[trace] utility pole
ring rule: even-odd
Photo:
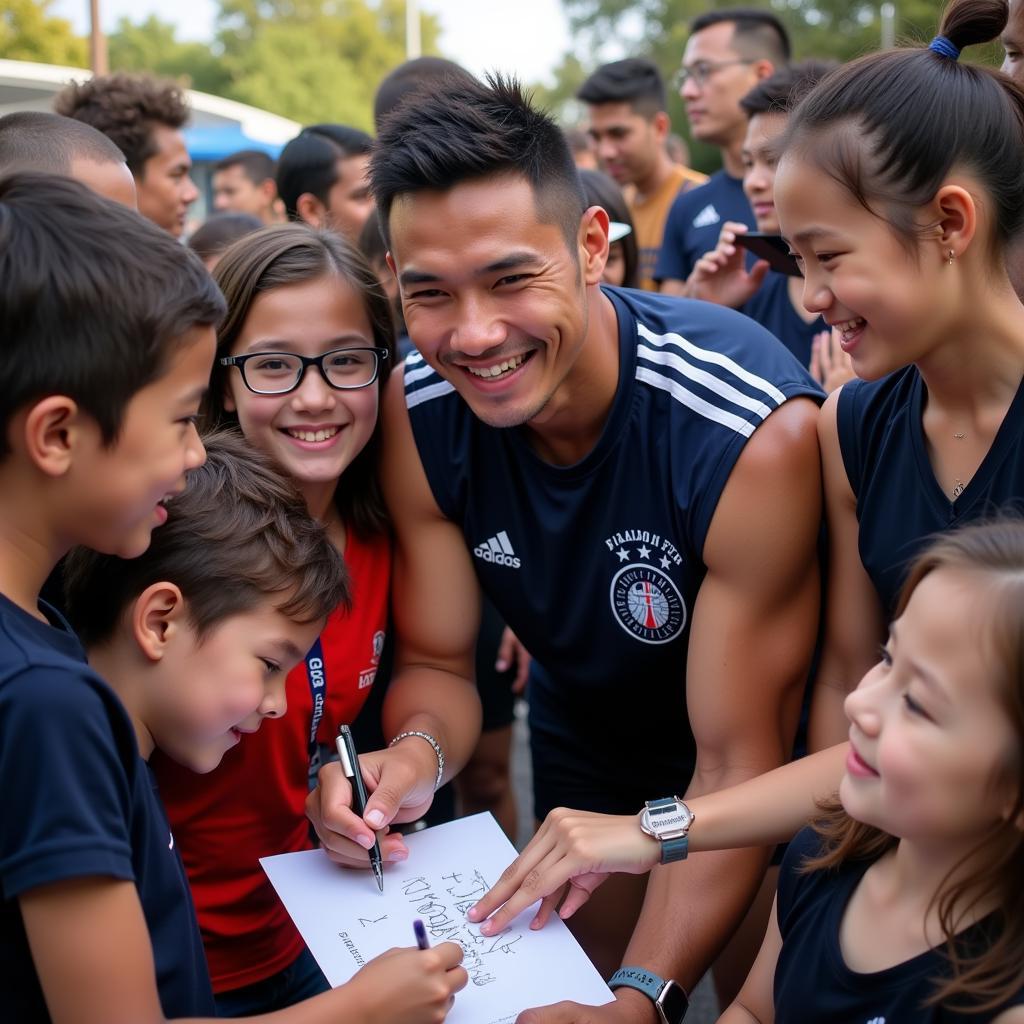
[[[405,10],[406,14],[406,59],[411,60],[421,56],[421,39],[418,0],[406,0]]]
[[[895,44],[895,16],[896,12],[895,3],[891,2],[886,2],[881,4],[880,12],[881,28],[881,47],[883,50],[892,48]]]
[[[106,75],[109,70],[106,40],[101,27],[100,19],[99,0],[90,0],[90,66],[94,75]]]

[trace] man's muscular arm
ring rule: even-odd
[[[703,552],[708,571],[696,601],[688,653],[687,706],[697,746],[696,770],[687,797],[734,785],[778,766],[789,755],[818,623],[820,588],[816,549],[821,512],[821,477],[815,423],[818,413],[812,401],[794,398],[772,414],[750,439],[734,468],[714,514]],[[762,877],[768,853],[762,849],[696,854],[683,863],[655,868],[651,875],[643,908],[623,963],[644,967],[691,989],[709,967],[743,915]],[[565,1004],[521,1015],[521,1024],[656,1022],[651,1000],[631,989],[617,989],[615,1002],[596,1008]]]
[[[446,757],[445,780],[455,776],[474,751],[480,732],[479,701],[474,681],[474,654],[480,619],[480,599],[477,579],[460,528],[443,516],[430,489],[414,440],[405,403],[401,374],[395,374],[390,383],[383,427],[384,445],[382,479],[396,538],[392,592],[392,605],[397,642],[394,674],[382,711],[387,736],[414,729],[429,732],[440,741]],[[427,762],[435,758],[428,745],[411,741],[418,748],[426,747]]]
[[[741,782],[781,764],[789,756],[817,628],[820,593],[816,548],[821,512],[821,487],[815,423],[818,409],[808,400],[792,400],[774,413],[754,434],[737,462],[715,512],[703,552],[708,571],[697,598],[688,655],[687,707],[697,746],[696,771],[686,795],[696,796]],[[652,967],[649,957],[660,952],[665,973],[689,989],[698,981],[741,918],[760,881],[769,851],[743,850],[700,855],[690,863],[653,871],[642,915],[627,952],[626,961]]]
[[[445,756],[444,781],[456,775],[474,750],[480,731],[480,704],[473,678],[473,658],[479,622],[479,590],[460,530],[442,515],[435,502],[418,455],[404,399],[403,376],[399,370],[390,379],[384,405],[382,481],[395,532],[396,546],[392,584],[392,606],[397,640],[395,668],[382,711],[385,737],[411,731],[427,732],[437,740]],[[372,793],[362,820],[351,809],[351,789],[336,765],[327,765],[320,773],[320,784],[307,803],[307,811],[322,842],[337,861],[366,867],[365,846],[373,837],[367,823],[375,811],[382,813],[381,824],[413,820],[423,813],[432,801],[438,758],[428,742],[410,736],[389,749],[360,757]],[[397,835],[382,839],[384,858],[402,848]]]

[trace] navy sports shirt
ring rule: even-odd
[[[764,281],[753,297],[740,308],[741,312],[755,320],[779,339],[793,354],[802,366],[809,367],[813,335],[829,328],[820,315],[811,324],[801,317],[794,307],[788,293],[789,276],[769,270]]]
[[[462,531],[483,589],[545,672],[531,683],[530,703],[534,748],[545,747],[559,760],[550,772],[564,788],[550,799],[580,807],[596,799],[605,810],[614,806],[618,789],[635,810],[637,791],[649,798],[685,788],[693,769],[694,749],[685,704],[686,652],[694,603],[706,570],[702,557],[705,539],[722,490],[747,440],[774,409],[794,395],[820,396],[820,390],[787,350],[755,322],[723,306],[607,287],[619,324],[620,365],[618,387],[601,437],[586,458],[571,466],[550,465],[530,448],[528,428],[493,429],[478,420],[452,387],[414,353],[405,363],[406,402],[419,455],[438,506]],[[627,780],[611,769],[607,743],[613,732],[636,757]]]
[[[706,183],[678,196],[669,211],[654,276],[659,281],[670,279],[687,280],[698,259],[716,247],[722,225],[727,220],[746,224],[752,230],[756,230],[756,221],[743,189],[741,179],[731,177],[721,170],[712,175]]]
[[[0,910],[0,1001],[5,1017],[20,1024],[50,1021],[23,927],[17,898],[40,886],[73,878],[102,877],[135,881],[152,944],[161,1006],[166,1017],[215,1016],[213,997],[187,879],[147,764],[139,756],[133,725],[116,695],[87,665],[79,642],[69,631],[38,621],[0,594],[0,793],[0,883],[3,900]]]
[[[863,564],[874,585],[887,619],[891,617],[910,565],[935,534],[1005,511],[1024,512],[1024,381],[1019,388],[989,452],[961,495],[955,501],[942,490],[932,470],[922,423],[927,388],[915,367],[909,366],[875,382],[851,381],[844,386],[838,399],[837,418],[838,437],[846,471],[856,502],[859,553]]]
[[[839,941],[841,923],[850,898],[873,860],[848,860],[837,869],[800,873],[802,859],[821,853],[821,841],[812,828],[804,828],[790,844],[781,867],[777,899],[778,922],[783,941],[774,976],[775,1024],[805,1024],[812,1021],[833,1024],[973,1024],[994,1019],[1003,1008],[1024,1003],[1024,990],[998,1010],[983,1014],[958,1013],[946,1006],[926,1007],[922,1005],[935,990],[935,980],[948,978],[948,961],[941,951],[929,950],[903,963],[872,973],[853,972],[845,963]],[[995,934],[996,922],[990,916],[958,936],[964,955],[979,955]]]

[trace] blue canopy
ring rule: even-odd
[[[184,132],[186,146],[193,160],[202,161],[215,161],[243,149],[257,149],[263,151],[276,158],[284,146],[253,139],[244,134],[238,125],[225,125],[221,127],[196,127],[186,128]]]

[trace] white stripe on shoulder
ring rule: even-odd
[[[405,357],[404,363],[405,361],[406,366],[414,366],[424,361],[421,353],[418,350],[414,349]]]
[[[410,368],[407,364],[403,380],[406,387],[436,373],[430,366],[422,366],[418,368]]]
[[[763,420],[774,410],[763,402],[744,393],[707,371],[693,366],[674,351],[664,350],[657,351],[641,344],[638,348],[638,356],[646,361],[669,367],[685,377],[705,387],[727,401],[756,413]]]
[[[748,371],[726,355],[712,350],[701,349],[678,334],[672,333],[658,336],[644,325],[637,323],[638,334],[651,344],[660,347],[670,344],[677,346],[689,355],[704,362],[715,364],[729,371],[744,382],[770,396],[779,406],[786,401],[786,396],[769,381]]]
[[[436,383],[406,394],[406,401],[407,409],[410,409],[422,403],[444,395],[454,391],[454,386],[448,382],[443,380]]]
[[[718,423],[748,438],[753,434],[755,426],[739,417],[707,402],[674,380],[639,366],[635,375],[637,379],[654,387],[668,392],[679,402],[708,419]]]

